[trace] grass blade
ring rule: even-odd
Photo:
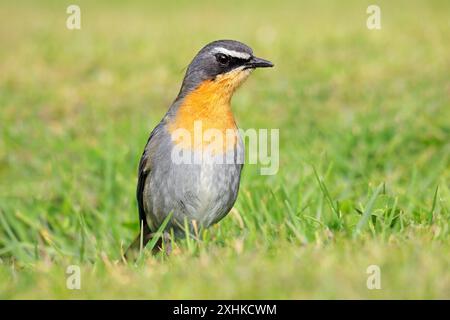
[[[366,225],[368,220],[372,213],[374,203],[383,188],[383,184],[380,184],[375,191],[369,200],[362,215],[362,216],[357,225],[354,233],[354,237],[360,234],[362,228]]]

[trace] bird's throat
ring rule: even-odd
[[[196,128],[200,122],[203,132],[210,130],[220,131],[224,138],[231,131],[236,131],[231,145],[224,146],[223,151],[235,146],[237,139],[237,128],[230,104],[232,96],[234,92],[244,80],[248,77],[249,73],[244,70],[239,70],[218,76],[213,80],[208,80],[203,82],[194,90],[185,96],[169,126],[169,130],[172,134],[178,130],[185,130],[190,133],[193,138],[196,133]],[[187,148],[197,149],[199,146],[192,142]]]

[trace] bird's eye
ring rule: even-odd
[[[216,55],[216,59],[220,64],[224,65],[228,64],[229,60],[230,60],[229,56],[226,55],[221,53],[219,53]]]

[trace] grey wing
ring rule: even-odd
[[[154,138],[161,130],[163,124],[161,121],[154,129],[151,133],[148,140],[143,153],[140,160],[138,171],[138,181],[137,185],[136,194],[138,204],[139,216],[140,223],[142,223],[147,227],[146,213],[144,207],[144,190],[146,183],[147,178],[151,170],[152,155],[154,147],[154,143],[151,143],[155,140]]]

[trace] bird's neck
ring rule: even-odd
[[[231,108],[231,99],[236,89],[243,83],[250,73],[250,71],[244,70],[237,70],[218,76],[212,80],[208,80],[204,81],[193,90],[184,95],[167,126],[173,138],[175,132],[180,133],[177,129],[186,130],[194,138],[200,124],[203,133],[211,129],[209,132],[215,134],[220,132],[224,141],[228,141],[223,151],[235,146],[238,136],[236,123]],[[191,144],[191,146],[196,149],[196,143]]]
[[[196,89],[184,97],[176,111],[175,116],[170,124],[170,128],[173,130],[181,128],[191,131],[196,121],[201,121],[203,129],[215,129],[224,130],[236,127],[230,104],[232,93],[219,87],[214,81],[208,81],[203,83]]]

